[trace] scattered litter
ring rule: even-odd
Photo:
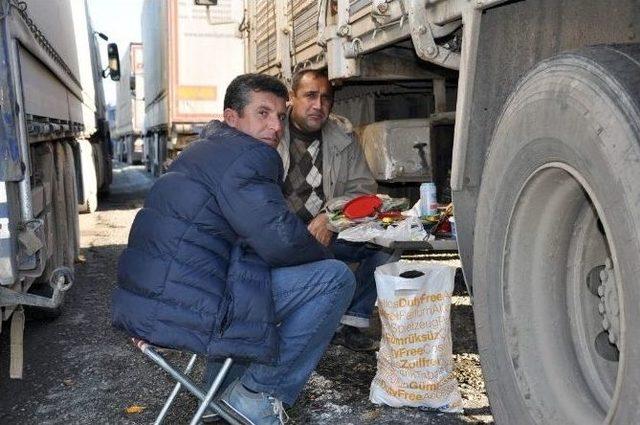
[[[145,409],[145,407],[140,405],[134,404],[124,409],[125,413],[128,414],[137,414],[143,412]]]

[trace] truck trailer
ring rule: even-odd
[[[131,164],[141,164],[144,158],[143,128],[144,124],[144,81],[143,48],[142,43],[130,43],[120,62],[120,71],[121,77],[117,84],[117,91],[115,132],[111,134],[115,144],[115,156],[117,160]]]
[[[79,253],[78,210],[92,211],[96,207],[98,191],[108,191],[111,173],[108,124],[106,120],[97,39],[90,23],[85,2],[73,0],[37,1],[1,0],[0,5],[0,106],[2,113],[0,124],[0,311],[2,321],[11,319],[11,377],[19,378],[22,374],[22,337],[24,325],[24,306],[38,307],[51,316],[59,313],[65,292],[72,285],[74,262]],[[113,64],[113,78],[117,77],[116,59]]]
[[[458,245],[467,287],[472,295],[480,357],[494,419],[501,424],[638,424],[637,404],[640,385],[640,285],[637,278],[640,262],[640,2],[635,0],[372,0],[259,0],[247,2],[249,23],[245,27],[250,71],[268,73],[290,83],[292,73],[301,68],[325,68],[335,88],[335,109],[372,135],[362,144],[382,186],[417,186],[419,179],[437,181],[441,203],[451,192],[455,206]]]
[[[243,16],[243,2],[220,0],[215,8],[208,9],[195,5],[192,0],[169,0],[165,1],[145,0],[142,15],[142,42],[144,47],[145,85],[145,102],[144,137],[147,148],[147,167],[156,176],[163,172],[168,164],[188,143],[196,138],[204,125],[212,119],[222,119],[224,93],[229,82],[236,76],[244,72],[244,44],[238,28]]]

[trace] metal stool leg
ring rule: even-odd
[[[197,425],[212,401],[215,394],[220,386],[228,371],[232,364],[232,358],[227,358],[221,368],[209,390],[204,398],[190,424],[191,425]]]
[[[179,381],[175,386],[172,392],[162,408],[153,425],[161,425],[171,405],[175,399],[181,388],[182,385]],[[184,375],[188,375],[191,371],[195,363],[197,356],[195,353],[190,359],[184,371]]]
[[[172,367],[164,358],[164,357],[155,351],[153,346],[145,341],[137,338],[132,338],[134,345],[154,362],[164,370],[182,386],[194,395],[202,402],[196,414],[191,423],[197,423],[208,408],[216,412],[222,418],[232,425],[243,425],[237,420],[215,403],[212,399],[219,388],[229,369],[232,363],[232,358],[227,358],[217,375],[212,385],[206,394],[185,375],[191,370],[185,370],[184,374]],[[182,387],[173,388],[175,393]],[[167,406],[172,403],[168,400],[165,404]],[[175,398],[173,392],[171,397]],[[159,417],[159,421],[164,418]]]

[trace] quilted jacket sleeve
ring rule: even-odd
[[[222,212],[237,234],[247,243],[272,267],[290,266],[323,259],[332,258],[332,254],[309,233],[305,224],[288,209],[279,183],[282,172],[280,157],[275,150],[265,145],[247,151],[228,168],[219,187],[218,203]]]

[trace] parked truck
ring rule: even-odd
[[[0,5],[0,108],[2,112],[0,123],[0,261],[0,312],[2,321],[11,319],[11,377],[22,377],[22,337],[24,325],[23,306],[37,307],[49,314],[58,314],[65,292],[73,283],[73,264],[79,253],[78,210],[92,211],[96,207],[98,191],[108,191],[111,174],[108,125],[105,116],[97,38],[90,24],[85,2],[73,0],[37,1],[1,0]],[[109,45],[113,71],[112,77],[117,78],[117,47]]]
[[[115,132],[112,136],[115,142],[116,151],[115,156],[119,161],[131,164],[141,164],[144,157],[143,129],[144,123],[144,81],[143,48],[142,43],[130,43],[122,58],[120,65],[121,77],[117,84],[116,119]]]
[[[471,0],[275,0],[247,1],[249,22],[246,28],[249,70],[273,74],[290,83],[292,72],[305,67],[326,68],[335,88],[335,109],[372,135],[362,142],[368,158],[384,186],[415,186],[420,179],[436,180],[441,202],[450,189],[454,199],[459,251],[468,288],[472,296],[479,350],[493,415],[499,424],[638,424],[638,395],[640,391],[640,283],[640,66],[640,1],[631,0]]]
[[[222,119],[224,93],[229,82],[244,71],[244,56],[243,41],[238,28],[243,16],[243,2],[220,0],[215,8],[208,9],[195,5],[192,0],[170,0],[164,1],[146,0],[143,6],[142,19],[142,41],[144,48],[145,78],[145,113],[144,136],[147,153],[147,167],[158,176],[189,142],[195,139],[204,125],[212,119]]]

